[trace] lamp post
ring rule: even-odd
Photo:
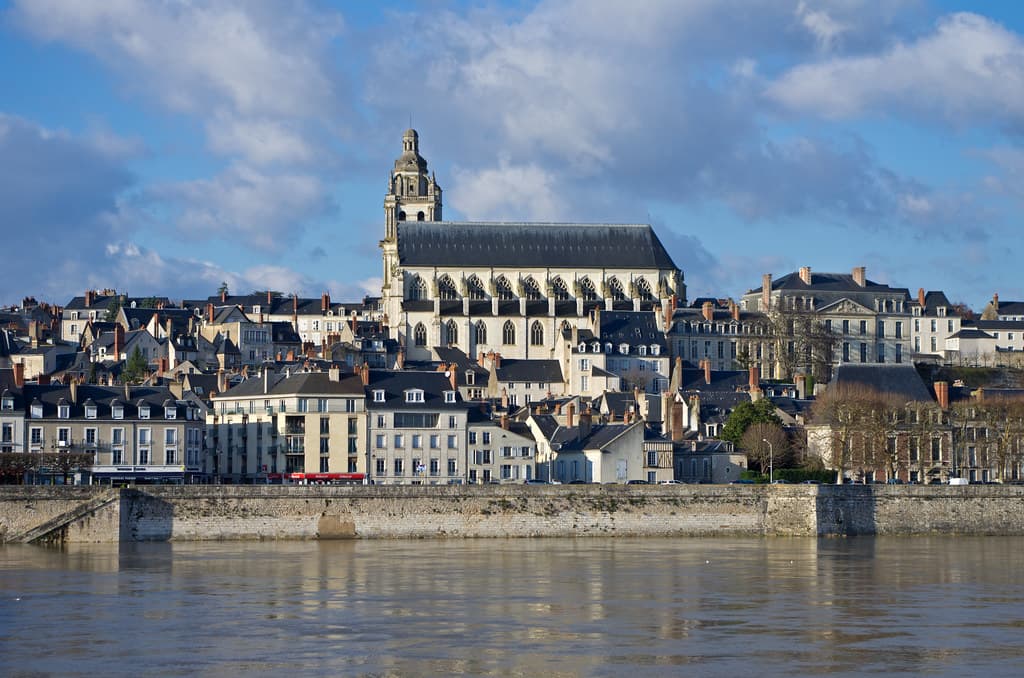
[[[771,442],[766,439],[762,439],[762,442],[765,442],[769,447],[769,451],[770,455],[769,460],[769,483],[773,485],[773,447]]]

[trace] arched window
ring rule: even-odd
[[[421,222],[425,220],[425,215],[423,211],[419,211],[417,215],[417,221]]]
[[[561,278],[557,276],[549,280],[550,294],[557,300],[562,301],[569,300],[570,296],[566,284]]]
[[[472,300],[482,300],[486,299],[486,295],[484,287],[479,278],[475,275],[471,275],[466,281],[467,296]]]
[[[487,329],[485,324],[481,319],[475,323],[474,328],[475,333],[474,342],[477,345],[485,345],[487,342]]]
[[[424,280],[417,275],[410,284],[409,297],[410,300],[423,300],[427,298],[427,286]]]
[[[598,299],[597,294],[592,281],[585,276],[578,279],[576,283],[577,291],[577,296],[585,301],[595,301]]]
[[[563,336],[564,337],[568,337],[571,333],[571,328],[570,324],[567,320],[563,320],[560,327],[560,330]]]
[[[406,219],[406,214],[404,211],[400,211],[398,215],[398,220],[401,221],[405,221]]]
[[[503,344],[508,345],[514,345],[516,342],[516,332],[514,323],[510,320],[509,320],[504,323],[502,337]]]
[[[442,275],[437,282],[438,297],[442,300],[454,300],[458,299],[458,293],[455,284],[448,275]]]
[[[455,320],[449,320],[445,326],[446,343],[450,346],[456,345],[458,342],[458,327]]]
[[[427,340],[426,328],[422,323],[418,323],[415,327],[414,332],[414,344],[417,346],[426,346]]]
[[[494,283],[496,296],[501,300],[513,300],[514,296],[511,285],[505,276],[502,275],[497,278]]]
[[[617,278],[613,277],[606,281],[606,296],[611,298],[614,301],[624,301],[626,297],[621,283]]]
[[[644,278],[640,278],[635,281],[635,291],[634,296],[643,301],[653,301],[653,296],[651,288],[648,282]]]
[[[530,343],[534,346],[542,346],[544,343],[544,330],[540,321],[534,321],[531,327],[530,334]]]
[[[523,297],[528,300],[541,300],[543,297],[539,286],[535,279],[531,277],[527,277],[521,280],[521,292]]]

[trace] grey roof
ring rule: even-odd
[[[950,338],[973,339],[994,339],[993,336],[979,329],[964,328],[950,336]]]
[[[251,377],[220,395],[225,398],[292,395],[352,395],[362,397],[364,393],[361,378],[352,374],[342,375],[338,381],[332,381],[328,372],[309,372],[288,376],[278,373],[270,373]]]
[[[951,304],[943,291],[928,291],[925,296],[925,313],[928,314],[935,312],[938,307],[949,307]]]
[[[664,332],[661,329],[658,315],[650,311],[602,311],[600,315],[600,336],[602,341],[607,341],[615,344],[626,343],[632,345],[657,345],[664,350],[667,346]]]
[[[563,376],[559,360],[537,359],[502,359],[500,368],[496,370],[499,381],[503,382],[548,383],[563,383]]]
[[[376,370],[370,370],[370,384],[364,388],[367,398],[367,408],[373,410],[424,410],[428,411],[447,410],[464,410],[468,407],[455,390],[456,403],[445,403],[443,392],[452,390],[450,381],[444,372],[431,372]],[[421,389],[424,393],[423,402],[415,403],[406,402],[405,392],[411,389]],[[385,402],[374,401],[373,391],[384,390]]]
[[[803,282],[798,272],[790,273],[772,281],[771,290],[811,290],[846,292],[889,292],[902,293],[909,296],[907,288],[895,288],[866,279],[864,286],[859,285],[850,273],[821,273],[811,271],[811,285]],[[748,293],[761,292],[762,286],[749,291]]]
[[[70,405],[70,418],[81,418],[85,416],[84,408],[87,401],[97,406],[97,419],[112,419],[112,406],[118,404],[124,407],[124,417],[128,419],[137,418],[139,405],[145,404],[152,408],[150,418],[159,420],[165,418],[163,409],[168,401],[176,405],[176,418],[181,418],[187,404],[176,401],[174,396],[167,387],[131,387],[127,399],[124,387],[112,387],[82,384],[77,387],[76,403],[71,404],[70,387],[61,385],[26,385],[24,389],[24,401],[29,405],[36,402],[43,405],[43,418],[57,417],[57,403]]]
[[[858,386],[867,387],[879,392],[898,396],[908,401],[928,401],[933,400],[932,394],[913,365],[903,364],[841,364],[836,369],[829,387],[837,386]]]
[[[979,330],[1024,330],[1024,321],[1002,320],[977,320],[976,325]]]
[[[505,267],[676,269],[674,263],[650,225],[453,222],[400,222],[398,226],[398,249],[402,265],[425,266],[464,266],[472,264]]]
[[[998,303],[998,308],[997,313],[1000,315],[1024,315],[1024,301],[1006,301],[1000,300]]]

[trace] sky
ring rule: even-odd
[[[739,297],[770,272],[775,278],[808,265],[816,272],[847,272],[864,265],[870,280],[910,289],[940,290],[978,310],[993,296],[1023,300],[1021,211],[1024,195],[1024,3],[908,0],[634,0],[351,2],[304,0],[0,0],[0,305],[17,304],[27,295],[61,304],[91,288],[113,288],[134,296],[206,297],[226,281],[234,294],[268,289],[348,301],[379,293],[385,186],[405,128],[418,129],[421,151],[443,189],[446,220],[651,223],[685,277],[689,296]]]

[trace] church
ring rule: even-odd
[[[404,347],[408,361],[437,360],[436,348],[456,348],[473,357],[494,351],[509,359],[560,359],[563,338],[582,333],[597,334],[595,310],[664,312],[669,306],[686,304],[683,276],[649,224],[606,224],[443,221],[442,190],[420,153],[418,133],[411,128],[404,133],[402,153],[394,163],[385,200],[385,234],[380,243],[383,261],[382,309],[391,335]]]

